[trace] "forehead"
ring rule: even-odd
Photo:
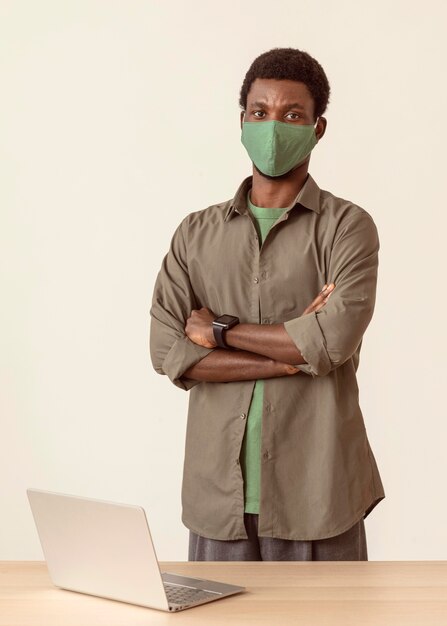
[[[284,80],[256,78],[252,84],[247,95],[247,104],[256,101],[264,101],[270,106],[282,106],[294,102],[300,102],[305,108],[312,109],[313,105],[313,99],[305,83],[297,81],[285,79]]]

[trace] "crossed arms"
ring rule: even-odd
[[[295,364],[306,364],[305,359],[285,329],[284,324],[267,325],[242,323],[226,331],[225,340],[228,345],[239,350],[223,349],[215,350],[185,371],[184,376],[191,380],[221,382],[267,378],[296,374],[301,371]],[[212,331],[212,321],[216,316],[209,308],[203,308],[199,310],[193,310],[186,323],[185,332],[194,343],[207,347],[216,347]],[[304,310],[303,315],[320,309],[326,304],[335,286],[331,284],[325,286],[309,306]]]
[[[157,373],[164,374],[179,388],[187,390],[203,381],[225,382],[293,375],[300,371],[312,376],[324,376],[341,365],[354,354],[372,317],[375,303],[378,263],[379,240],[376,226],[366,211],[358,210],[342,219],[332,246],[327,273],[335,286],[329,293],[322,291],[300,316],[279,324],[239,324],[227,331],[226,338],[228,345],[238,350],[227,350],[213,346],[210,319],[224,312],[198,307],[187,270],[185,237],[188,217],[184,218],[174,233],[168,253],[164,257],[155,285],[150,312],[150,352],[152,364]]]

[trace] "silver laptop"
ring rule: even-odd
[[[29,488],[27,493],[51,580],[56,587],[166,611],[180,611],[244,591],[245,587],[160,571],[159,565],[145,512],[142,507]]]

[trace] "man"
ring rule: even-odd
[[[176,229],[156,280],[151,309],[150,353],[153,367],[183,390],[190,390],[182,490],[182,521],[190,531],[189,560],[368,560],[364,519],[385,496],[360,409],[356,376],[363,335],[373,315],[377,283],[379,240],[375,223],[367,210],[319,188],[308,172],[311,151],[324,135],[328,121],[323,116],[329,100],[330,86],[321,65],[307,53],[291,48],[276,48],[260,55],[250,66],[240,92],[242,142],[253,164],[253,174],[243,180],[233,198],[187,215]]]

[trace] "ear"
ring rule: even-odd
[[[317,125],[315,130],[318,141],[324,136],[326,130],[327,124],[327,119],[324,117],[320,116],[318,120]]]
[[[243,121],[245,114],[245,110],[242,110],[240,113],[240,123],[241,131],[243,126]]]

